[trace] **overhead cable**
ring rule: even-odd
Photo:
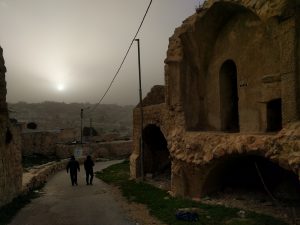
[[[113,78],[108,86],[108,87],[98,102],[92,107],[85,108],[90,110],[87,112],[90,113],[96,109],[100,104],[103,100],[109,91],[111,87],[119,73],[124,63],[135,40],[140,31],[141,28],[147,15],[153,0],[150,0],[150,2],[147,8],[140,24],[126,52],[122,60],[120,65],[117,69],[115,74],[113,77]]]

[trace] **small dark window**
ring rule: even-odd
[[[276,99],[267,103],[267,132],[274,132],[278,131],[282,129],[282,106],[281,99]]]
[[[30,129],[37,129],[37,124],[33,122],[31,122],[27,124],[27,128]]]
[[[221,110],[221,130],[227,132],[239,132],[239,116],[238,105],[239,97],[238,99],[237,78],[237,69],[235,63],[231,60],[227,60],[222,66],[220,70],[220,90],[221,106],[220,104]]]
[[[12,140],[13,136],[9,128],[7,128],[6,133],[6,138],[5,142],[6,144],[10,144]]]

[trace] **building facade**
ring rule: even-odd
[[[183,196],[200,197],[222,188],[229,182],[232,174],[243,183],[247,182],[243,176],[248,177],[255,173],[247,170],[245,165],[256,168],[256,173],[262,170],[266,171],[266,177],[278,177],[268,182],[278,184],[284,182],[286,176],[297,183],[300,176],[300,61],[300,1],[290,0],[207,0],[191,17],[187,18],[170,39],[165,66],[165,87],[159,91],[155,87],[144,100],[143,108],[144,114],[144,126],[141,130],[141,116],[139,107],[134,109],[133,150],[131,157],[131,177],[138,178],[141,174],[140,139],[143,135],[144,157],[144,173],[157,174],[170,166],[171,176],[171,189],[174,194]]]

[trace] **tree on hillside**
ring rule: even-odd
[[[27,125],[27,128],[30,129],[37,129],[37,124],[33,122],[29,122]]]

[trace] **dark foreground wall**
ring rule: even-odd
[[[18,128],[12,126],[9,121],[6,100],[6,86],[5,77],[6,69],[4,64],[4,60],[2,55],[3,51],[0,46],[0,135],[0,198],[0,206],[4,205],[13,199],[21,191],[22,179],[21,155],[20,148],[20,132]]]

